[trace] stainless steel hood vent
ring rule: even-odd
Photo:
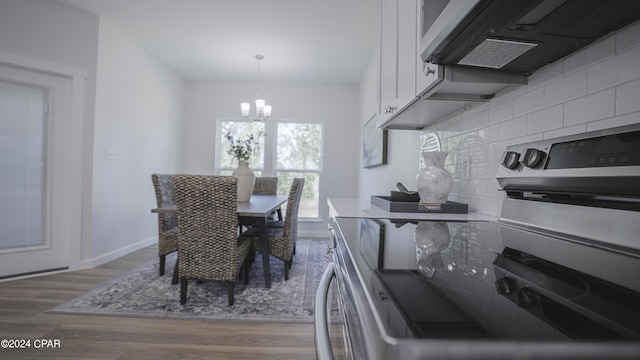
[[[518,57],[531,50],[539,44],[517,41],[513,41],[493,39],[486,39],[457,63],[461,65],[484,67],[496,69],[500,69]]]
[[[444,26],[435,34],[428,34],[433,43],[423,44],[421,58],[426,62],[437,64],[492,68],[502,71],[528,75],[545,65],[553,62],[585,46],[603,36],[624,26],[640,19],[640,1],[636,0],[479,0],[462,19],[450,19],[446,23],[443,18],[440,23],[458,24],[452,29]]]

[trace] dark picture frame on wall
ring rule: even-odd
[[[384,130],[377,127],[376,117],[375,113],[363,127],[363,168],[370,168],[387,164],[387,130]]]

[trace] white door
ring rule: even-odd
[[[71,79],[49,74],[0,65],[0,279],[20,275],[63,269],[68,268],[70,259],[67,218],[68,202],[65,189],[69,174],[69,137],[71,93]]]

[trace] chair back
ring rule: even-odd
[[[185,175],[174,175],[173,179],[176,199],[178,223],[180,229],[179,240],[179,277],[189,279],[235,281],[238,267],[237,222],[237,178],[230,176]]]
[[[175,205],[174,185],[173,184],[172,175],[166,174],[152,174],[152,180],[155,192],[158,207],[170,205]],[[167,231],[177,226],[177,217],[175,213],[159,213],[158,216],[160,233]]]
[[[252,195],[276,195],[277,191],[278,177],[255,177],[255,183]]]
[[[303,189],[304,185],[304,178],[294,178],[293,180],[288,198],[284,223],[284,237],[292,239],[292,242],[295,243],[297,236],[297,227],[298,211]]]

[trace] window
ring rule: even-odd
[[[298,215],[305,218],[319,218],[319,187],[322,164],[322,128],[320,124],[314,123],[277,123],[277,137],[275,149],[276,157],[276,170],[279,181],[279,193],[283,190],[283,186],[289,188],[293,178],[300,177],[305,179],[304,187]]]
[[[248,121],[230,120],[228,121],[224,120],[219,123],[218,137],[218,142],[222,147],[218,146],[217,165],[216,173],[223,175],[230,175],[238,165],[236,161],[227,151],[229,148],[229,144],[225,136],[228,132],[235,138],[240,138],[244,139],[251,134],[256,135],[260,133],[265,133],[265,124],[262,122]],[[260,176],[264,170],[265,154],[264,137],[261,137],[258,142],[260,145],[251,158],[248,166],[255,172],[256,176]]]
[[[218,121],[217,134],[218,143],[216,147],[215,168],[216,173],[229,176],[237,166],[236,162],[227,152],[229,144],[225,137],[228,131],[235,137],[245,137],[251,134],[256,134],[261,131],[267,134],[260,139],[260,148],[252,158],[249,165],[257,176],[278,176],[278,194],[288,195],[293,178],[305,178],[305,183],[299,210],[299,217],[309,219],[319,219],[320,196],[319,192],[322,174],[322,161],[323,137],[322,124],[310,122],[281,122],[271,119],[266,122],[258,122],[241,119],[223,119]]]

